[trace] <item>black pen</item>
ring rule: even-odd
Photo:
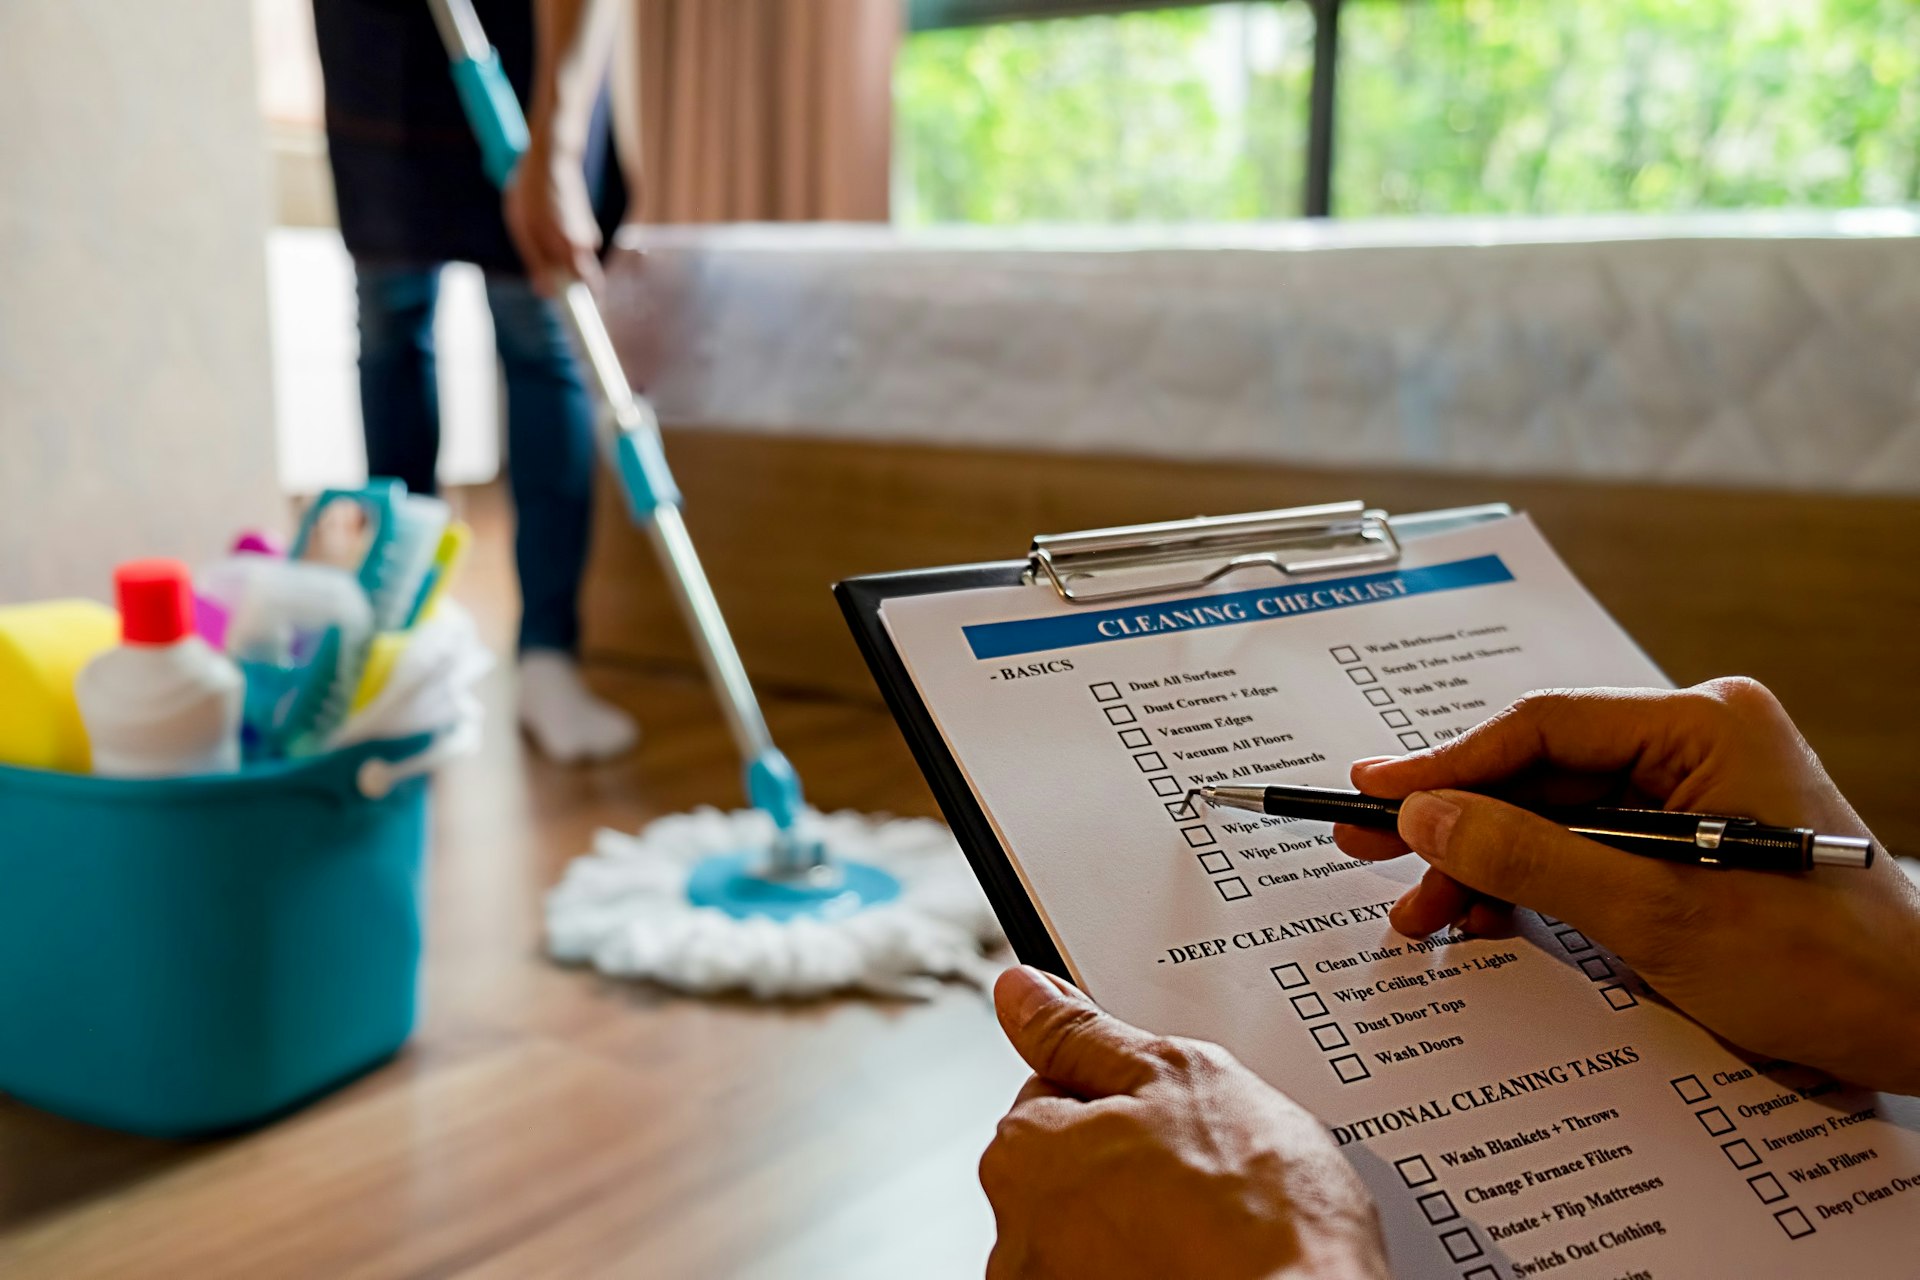
[[[1768,826],[1749,818],[1686,812],[1592,806],[1576,807],[1523,807],[1580,835],[1628,853],[1706,867],[1799,873],[1817,866],[1866,868],[1873,862],[1874,846],[1869,839],[1818,833],[1809,828]],[[1202,786],[1190,792],[1209,804],[1277,816],[1394,831],[1402,801],[1342,789],[1284,785],[1260,786]]]

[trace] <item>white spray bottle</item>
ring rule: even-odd
[[[89,737],[95,774],[125,777],[153,777],[235,772],[239,766],[239,728],[244,698],[244,680],[234,663],[205,644],[194,632],[194,611],[188,569],[178,561],[158,559],[124,563],[115,573],[116,593],[122,621],[122,644],[95,657],[77,676],[76,697]]]

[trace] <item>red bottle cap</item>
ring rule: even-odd
[[[188,567],[177,560],[160,558],[129,562],[117,567],[114,576],[117,600],[122,622],[122,639],[128,644],[166,645],[178,642],[193,632],[193,605]]]

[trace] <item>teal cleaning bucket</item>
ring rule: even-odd
[[[255,1124],[335,1086],[398,1051],[414,1027],[422,933],[422,877],[427,831],[427,781],[407,766],[426,758],[431,737],[371,744],[222,777],[127,781],[0,767],[0,1090],[43,1109],[104,1126],[157,1136],[191,1136]]]

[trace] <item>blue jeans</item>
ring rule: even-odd
[[[506,381],[508,474],[517,516],[514,555],[523,598],[519,648],[576,652],[579,644],[578,595],[588,549],[595,454],[594,408],[557,305],[534,294],[524,278],[488,274],[486,292]],[[360,386],[369,474],[402,479],[412,492],[434,493],[440,434],[432,326],[439,281],[439,266],[377,266],[356,263],[360,340]]]

